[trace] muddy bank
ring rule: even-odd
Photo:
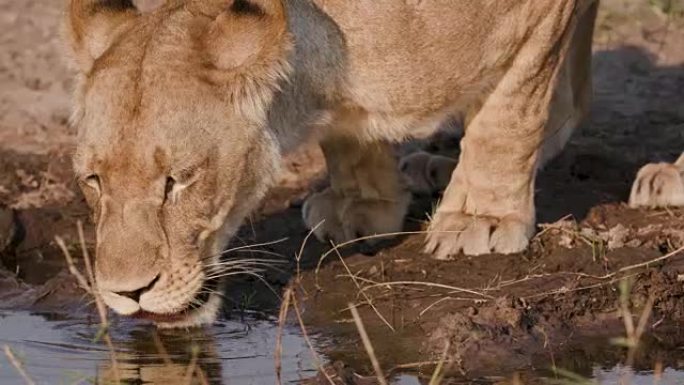
[[[616,205],[598,207],[580,224],[568,221],[547,225],[526,254],[508,256],[494,255],[443,262],[432,260],[421,252],[421,236],[411,236],[398,247],[383,250],[374,256],[354,255],[341,262],[335,253],[328,256],[332,261],[317,271],[304,273],[301,295],[305,298],[307,321],[321,330],[334,330],[336,349],[330,356],[367,366],[364,359],[357,360],[359,349],[356,339],[356,330],[346,309],[348,303],[362,304],[361,312],[375,342],[379,359],[388,367],[404,364],[437,360],[447,344],[453,372],[473,377],[492,373],[493,367],[499,375],[549,362],[551,355],[563,356],[581,336],[618,337],[625,333],[619,310],[620,281],[627,278],[630,282],[629,303],[634,315],[639,315],[650,296],[654,302],[648,330],[654,334],[682,321],[684,314],[682,274],[684,270],[684,252],[673,252],[684,245],[684,211],[673,211],[660,213],[632,211]]]

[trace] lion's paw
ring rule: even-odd
[[[313,230],[313,234],[322,242],[333,241],[338,243],[344,240],[344,234],[338,211],[341,207],[343,198],[328,188],[321,192],[311,195],[305,202],[302,209],[303,220],[308,228]]]
[[[346,198],[328,188],[322,192],[312,195],[305,203],[303,209],[303,215],[307,228],[314,229],[314,235],[322,242],[331,241],[339,243],[373,235],[395,233],[401,231],[403,227],[403,223],[410,201],[410,195],[406,193],[401,194],[397,200],[381,200]],[[374,240],[369,240],[364,243],[372,244]]]
[[[476,216],[458,212],[438,212],[431,222],[428,232],[425,252],[431,254],[437,259],[445,260],[450,259],[462,252],[466,255],[479,255],[493,253],[510,254],[524,251],[534,231],[534,224],[507,217],[501,219],[487,216]]]
[[[633,208],[642,207],[653,207],[684,206],[684,179],[682,176],[682,172],[675,164],[665,163],[654,163],[646,165],[640,169],[631,190],[629,201],[629,206]]]
[[[433,155],[423,151],[418,151],[402,158],[399,164],[400,170],[408,187],[412,192],[422,194],[429,194],[442,191],[447,187],[457,163],[454,159],[437,155]]]
[[[346,200],[344,209],[341,214],[341,219],[345,240],[351,240],[374,235],[395,233],[400,232],[403,228],[404,219],[410,202],[410,196],[407,192],[396,201],[368,200],[356,200],[352,199]],[[376,242],[373,240],[367,240],[366,243],[371,244]]]

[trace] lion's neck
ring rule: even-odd
[[[290,59],[293,70],[289,78],[282,83],[271,104],[268,115],[268,124],[280,144],[282,151],[287,152],[292,150],[312,136],[326,124],[329,116],[329,106],[336,98],[342,84],[344,63],[344,41],[341,33],[334,22],[323,12],[308,0],[286,0],[289,20],[289,30],[294,39],[295,48]]]

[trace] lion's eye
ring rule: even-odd
[[[99,192],[101,188],[101,183],[100,178],[98,175],[94,174],[86,177],[83,180],[84,184],[94,189]]]
[[[172,199],[172,194],[174,187],[176,183],[175,179],[171,177],[167,177],[166,181],[165,190],[165,201],[168,201],[171,197]]]

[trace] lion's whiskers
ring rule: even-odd
[[[229,259],[211,263],[204,265],[208,267],[221,266],[228,266],[246,264],[259,264],[268,266],[276,264],[284,264],[288,262],[281,260],[263,259]]]
[[[281,238],[279,240],[261,243],[246,245],[236,247],[224,250],[216,254],[207,256],[202,259],[209,259],[223,256],[227,254],[232,252],[243,251],[249,251],[258,253],[271,254],[284,258],[283,255],[271,252],[270,251],[258,250],[252,249],[258,247],[269,246],[281,243],[286,241],[290,238]]]
[[[280,296],[277,291],[273,288],[271,284],[266,281],[264,277],[260,273],[264,270],[239,268],[228,272],[220,273],[210,276],[205,279],[209,280],[218,279],[227,277],[232,276],[243,275],[250,276],[255,278],[264,284],[274,295],[280,299]]]

